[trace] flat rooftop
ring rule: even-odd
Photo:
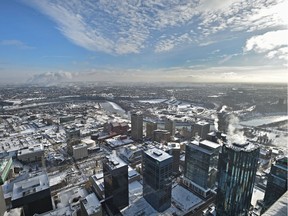
[[[178,143],[170,142],[166,145],[170,148],[173,149],[179,149],[180,151],[180,144]]]
[[[88,195],[80,202],[82,202],[86,211],[89,215],[91,215],[100,211],[101,211],[101,205],[98,199],[94,193],[92,193]]]
[[[49,182],[47,174],[42,174],[22,181],[16,182],[13,187],[12,200],[15,200],[29,195],[35,193],[45,190],[49,188]]]
[[[259,148],[259,146],[255,144],[247,142],[243,143],[227,143],[224,145],[228,148],[230,148],[236,151],[240,151],[249,152],[253,151],[258,148]]]
[[[288,208],[287,204],[288,196],[288,191],[287,191],[264,213],[263,216],[276,216],[274,215],[281,216],[287,216]]]
[[[31,154],[31,153],[44,151],[43,145],[41,144],[37,144],[39,145],[36,145],[22,149],[18,150],[18,155]]]
[[[212,142],[208,140],[202,140],[204,141],[200,141],[200,147],[201,145],[201,144],[208,147],[208,148],[212,149],[216,149],[220,147],[220,144],[213,142]]]
[[[200,121],[195,124],[203,126],[205,125],[209,125],[209,123],[205,121]]]
[[[128,166],[125,162],[120,159],[117,155],[111,154],[108,156],[106,156],[107,162],[108,166],[109,164],[110,169],[116,169],[126,166]]]
[[[145,151],[145,155],[146,154],[153,158],[154,159],[159,161],[159,162],[172,158],[172,156],[162,150],[155,148],[151,148],[153,149],[147,149],[149,150]]]
[[[75,145],[71,148],[76,149],[87,148],[87,145],[83,143]]]

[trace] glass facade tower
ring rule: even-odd
[[[219,156],[218,171],[218,185],[216,201],[216,209],[217,215],[226,216],[244,216],[248,215],[249,210],[251,201],[257,168],[260,150],[258,146],[252,143],[238,144],[232,143],[234,144],[224,144],[222,147],[222,151]]]
[[[145,199],[153,208],[159,212],[163,212],[171,206],[171,200],[172,180],[171,175],[172,177],[172,164],[173,160],[171,156],[167,153],[158,149],[154,148],[148,150],[143,153],[142,165],[143,171],[143,195]]]
[[[199,194],[204,197],[208,195],[210,190],[209,189],[214,187],[215,185],[217,173],[217,168],[219,152],[221,146],[219,144],[206,140],[199,142],[195,140],[186,146],[185,162],[184,177],[192,182],[189,182],[184,179],[185,183],[184,184],[190,188],[195,192]]]
[[[271,170],[268,177],[267,185],[265,193],[264,202],[264,209],[262,210],[266,210],[268,208],[284,194],[287,190],[287,178],[288,170],[287,161],[287,157],[284,157],[279,159],[271,166]]]
[[[128,165],[126,164],[119,158],[115,155],[109,155],[103,162],[104,185],[105,195],[105,201],[110,211],[114,214],[118,213],[120,209],[121,209],[129,205],[129,201],[128,180]]]

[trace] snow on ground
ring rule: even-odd
[[[251,200],[251,204],[254,206],[256,206],[257,200],[262,200],[264,199],[265,191],[257,187],[254,187],[253,190],[252,198]]]
[[[125,112],[125,110],[124,110],[117,104],[113,102],[109,101],[107,101],[114,109],[119,110]]]

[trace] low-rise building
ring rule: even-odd
[[[26,147],[19,150],[18,149],[17,156],[18,160],[19,160],[23,162],[28,162],[26,163],[32,162],[41,161],[44,155],[44,149],[42,144],[38,144],[30,147]]]
[[[52,204],[51,198],[51,194],[48,177],[46,174],[41,174],[25,180],[15,183],[13,187],[12,199],[11,200],[13,209],[14,208],[23,206],[25,216],[32,216],[37,213],[43,213],[49,211],[53,209]]]
[[[80,201],[81,211],[81,215],[86,216],[102,216],[102,208],[101,204],[98,199],[94,193],[92,193],[88,195]]]

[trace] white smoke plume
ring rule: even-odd
[[[212,118],[214,118],[214,126],[216,131],[218,131],[218,123],[219,119],[218,119],[217,115],[214,115],[213,113]]]
[[[227,134],[227,141],[230,143],[244,144],[245,143],[247,139],[244,135],[244,132],[239,130],[239,119],[238,117],[234,115],[230,115],[229,120],[229,122]]]
[[[224,112],[225,111],[226,111],[227,106],[225,105],[224,104],[219,112],[220,113]]]

